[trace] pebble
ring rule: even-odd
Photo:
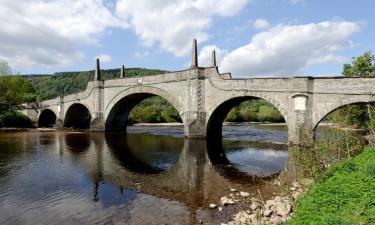
[[[279,217],[272,217],[271,219],[270,217],[270,222],[274,225],[278,225],[283,223],[282,219]]]
[[[246,197],[250,195],[248,192],[242,192],[241,190],[240,194],[242,197]]]
[[[217,205],[212,203],[209,205],[210,210],[211,209],[213,209],[217,207]]]
[[[230,199],[225,196],[221,198],[221,203],[223,206],[230,205],[234,204],[234,201]]]
[[[250,207],[251,210],[254,211],[258,208],[259,205],[257,203],[253,202]]]
[[[272,214],[272,210],[267,209],[263,211],[263,216],[268,217]]]

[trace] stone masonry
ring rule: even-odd
[[[294,144],[300,144],[312,142],[315,129],[319,122],[329,113],[342,106],[355,103],[367,103],[375,101],[375,78],[317,77],[256,78],[232,79],[230,74],[220,74],[216,65],[215,53],[213,52],[212,67],[198,67],[196,40],[193,44],[192,64],[189,69],[159,75],[130,78],[126,78],[126,74],[120,73],[123,78],[101,81],[99,61],[97,63],[94,81],[89,82],[86,90],[82,92],[28,105],[24,111],[36,124],[42,111],[48,109],[52,111],[57,116],[56,125],[63,125],[67,110],[74,104],[81,104],[86,107],[91,115],[91,124],[90,129],[97,131],[125,129],[128,115],[132,108],[143,99],[155,95],[160,96],[168,101],[177,109],[184,123],[185,136],[192,138],[220,138],[223,120],[232,107],[246,100],[254,98],[264,99],[276,107],[284,117],[288,127],[289,143]]]

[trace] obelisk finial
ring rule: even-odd
[[[212,50],[212,58],[211,65],[212,67],[216,67],[217,66],[216,55],[216,51],[214,50]]]
[[[96,65],[95,76],[95,80],[101,80],[100,64],[99,58],[96,58]]]
[[[192,51],[192,57],[191,68],[196,68],[198,67],[198,63],[197,48],[197,40],[195,39],[193,40]]]
[[[120,74],[120,78],[125,78],[125,69],[124,65],[122,65]]]

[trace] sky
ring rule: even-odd
[[[195,37],[198,42],[199,66],[209,66],[212,49],[216,49],[219,72],[231,72],[233,77],[325,76],[340,75],[344,63],[350,63],[353,57],[361,55],[367,51],[375,51],[375,1],[371,0],[229,0],[49,0],[0,0],[0,60],[7,61],[14,71],[24,74],[51,74],[55,72],[91,70],[95,69],[95,58],[100,57],[102,69],[119,68],[123,65],[128,68],[137,67],[159,69],[172,71],[187,69],[190,63],[192,41]]]

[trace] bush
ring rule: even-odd
[[[284,120],[283,116],[280,114],[278,110],[273,107],[265,105],[259,107],[259,111],[258,115],[259,121],[264,122],[266,121],[271,122],[283,122]]]
[[[6,111],[8,112],[1,113],[0,116],[0,127],[11,127],[24,128],[28,128],[32,127],[32,123],[30,119],[22,113],[13,111]]]

